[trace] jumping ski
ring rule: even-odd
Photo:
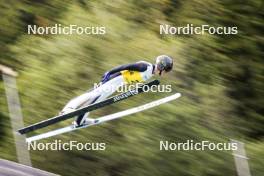
[[[117,102],[121,101],[133,96],[141,93],[144,92],[144,88],[145,86],[150,87],[154,85],[158,85],[160,83],[158,80],[154,80],[150,82],[142,85],[123,93],[116,95],[105,100],[97,103],[92,104],[69,113],[62,115],[56,116],[52,118],[45,120],[23,128],[18,130],[18,131],[20,134],[24,134],[38,129],[43,128],[56,123],[69,119],[81,114],[85,114],[86,113],[100,108]]]
[[[109,121],[136,113],[152,108],[171,101],[176,99],[180,97],[182,95],[179,93],[177,93],[170,96],[160,99],[159,99],[143,105],[129,109],[123,111],[108,115],[100,117],[96,119],[95,119],[94,123],[84,124],[82,126],[76,127],[74,125],[70,125],[66,127],[54,130],[49,132],[34,136],[26,138],[26,142],[30,143],[31,142],[54,136],[65,133],[80,129],[89,127],[95,125],[96,125]]]

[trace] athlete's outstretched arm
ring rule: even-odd
[[[106,72],[103,76],[101,82],[104,83],[109,80],[109,79],[115,75],[121,73],[119,72],[125,70],[136,71],[143,72],[147,70],[148,64],[144,62],[136,62],[138,63],[134,63],[122,65],[114,68]]]
[[[136,71],[143,72],[147,70],[148,64],[147,64],[143,62],[136,62],[138,63],[134,63],[122,65],[114,68],[109,71],[107,71],[111,74],[112,74],[125,70]]]

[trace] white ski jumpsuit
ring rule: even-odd
[[[133,83],[144,82],[151,78],[153,76],[154,70],[154,65],[148,62],[142,61],[140,61],[133,64],[122,65],[113,69],[109,71],[110,75],[110,79],[98,87],[73,99],[68,102],[61,112],[61,114],[65,114],[75,110],[81,108],[90,104],[96,103],[104,100],[114,93],[119,87],[124,85]],[[80,116],[76,119],[77,125],[81,125],[88,116],[90,112],[87,112],[87,113]]]

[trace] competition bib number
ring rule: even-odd
[[[121,73],[123,77],[126,82],[127,83],[131,84],[132,83],[144,82],[143,81],[142,77],[140,73],[141,72],[135,71],[123,70],[125,71],[121,71]]]

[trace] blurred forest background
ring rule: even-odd
[[[1,0],[0,9],[0,63],[11,67],[19,73],[17,81],[22,106],[25,126],[56,115],[68,100],[91,88],[94,82],[98,82],[104,72],[117,65],[143,60],[153,62],[156,55],[165,54],[173,56],[175,61],[175,70],[161,80],[163,84],[172,84],[174,92],[181,92],[183,96],[176,101],[133,116],[75,132],[44,140],[48,142],[58,139],[63,141],[76,140],[80,142],[107,142],[107,151],[31,151],[33,166],[48,171],[67,176],[73,175],[146,176],[162,175],[167,176],[181,175],[210,176],[236,175],[234,161],[231,151],[159,151],[159,141],[184,142],[189,139],[196,141],[208,140],[212,142],[229,142],[230,138],[237,139],[245,143],[252,176],[262,176],[264,172],[264,73],[263,53],[264,9],[263,0],[232,0],[228,1],[212,0],[161,0],[143,1],[131,0],[127,1],[117,0],[101,1],[89,0],[60,0]],[[169,24],[173,26],[184,26],[189,23],[196,25],[208,24],[212,26],[237,26],[239,34],[235,35],[186,35],[164,36],[159,35],[159,24]],[[27,35],[27,25],[51,26],[57,23],[64,25],[75,24],[81,26],[105,26],[107,35]],[[12,134],[2,79],[0,85],[0,157],[16,161],[14,141]],[[92,113],[93,117],[118,111],[169,95],[164,93],[160,94],[150,93],[134,97],[128,100]],[[60,128],[72,122],[68,121],[55,126]]]

